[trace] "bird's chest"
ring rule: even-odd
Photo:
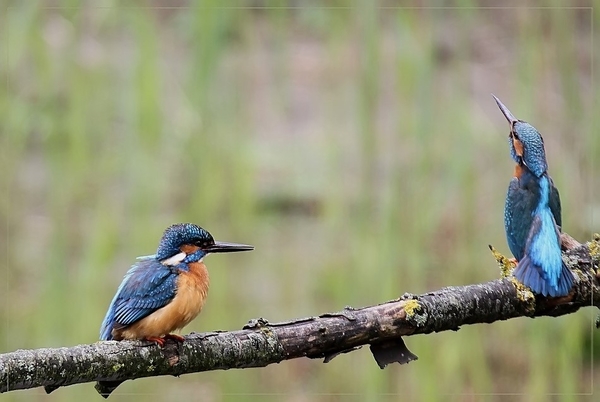
[[[179,328],[185,326],[199,314],[205,302],[209,287],[209,279],[208,272],[205,266],[202,262],[188,263],[189,271],[181,271],[178,277],[176,295],[170,304],[172,309],[172,313],[177,316],[177,321],[181,323]]]

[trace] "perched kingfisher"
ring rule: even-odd
[[[253,250],[254,246],[232,243],[216,242],[209,232],[194,224],[184,223],[171,225],[164,232],[155,255],[140,257],[126,274],[113,299],[103,321],[100,333],[100,340],[150,340],[163,347],[166,336],[183,342],[183,337],[170,333],[184,327],[199,314],[205,302],[209,286],[209,278],[207,269],[202,260],[209,253],[221,253]]]
[[[508,109],[496,96],[492,95],[510,125],[509,142],[511,156],[516,163],[514,176],[509,185],[505,204],[504,219],[507,242],[512,253],[518,262],[514,275],[520,282],[529,287],[536,293],[546,296],[557,297],[567,295],[572,287],[574,278],[572,272],[567,268],[562,259],[560,246],[561,208],[559,193],[547,171],[547,164],[542,136],[533,126],[524,121],[516,119]]]
[[[216,242],[209,232],[193,223],[173,224],[165,230],[155,255],[140,257],[126,274],[111,303],[101,326],[100,340],[146,340],[154,342],[162,347],[168,337],[183,343],[184,337],[170,333],[183,328],[199,314],[205,302],[209,286],[209,278],[207,269],[202,260],[209,253],[222,253],[254,250],[254,246],[232,243]],[[105,399],[123,381],[99,381],[95,387]]]

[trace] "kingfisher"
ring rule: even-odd
[[[101,327],[100,340],[144,340],[153,342],[163,347],[167,338],[180,342],[184,341],[184,337],[171,333],[183,328],[195,318],[203,308],[209,288],[209,275],[203,259],[208,253],[227,253],[253,250],[254,246],[216,241],[208,231],[192,223],[173,224],[166,229],[160,241],[156,254],[137,258],[137,262],[129,269],[112,300]],[[101,381],[95,388],[106,398],[123,381]]]
[[[572,272],[567,268],[562,259],[560,243],[561,219],[561,206],[559,193],[547,171],[548,167],[546,159],[543,139],[540,133],[529,123],[515,118],[509,110],[497,97],[492,94],[498,106],[510,125],[508,140],[511,155],[516,164],[513,177],[509,185],[505,203],[504,220],[507,242],[512,253],[518,262],[513,274],[522,283],[543,296],[558,297],[567,295],[572,287],[574,279]]]
[[[219,242],[215,241],[210,233],[197,225],[189,223],[173,224],[166,229],[160,241],[156,254],[142,257],[129,269],[112,300],[101,327],[100,340],[147,340],[163,346],[167,337],[183,342],[183,337],[170,333],[184,327],[196,317],[204,306],[209,286],[209,275],[203,259],[208,253],[222,253],[254,250],[253,246],[242,244]]]

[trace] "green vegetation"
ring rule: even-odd
[[[3,84],[0,90],[0,189],[1,254],[0,274],[7,284],[1,310],[0,353],[21,348],[55,347],[95,342],[106,309],[122,277],[137,255],[153,254],[162,231],[171,223],[189,221],[207,228],[217,239],[254,244],[255,252],[207,257],[212,285],[204,312],[184,331],[237,330],[253,317],[276,321],[383,302],[408,292],[420,293],[446,286],[483,282],[500,276],[487,244],[508,255],[502,220],[504,197],[513,169],[507,146],[508,125],[489,94],[495,92],[516,116],[532,123],[544,136],[552,175],[562,195],[564,230],[583,242],[600,229],[599,117],[592,100],[600,94],[592,76],[593,51],[592,22],[599,23],[599,10],[554,8],[481,8],[478,1],[456,1],[457,8],[398,8],[367,1],[294,2],[291,10],[284,1],[252,2],[254,9],[208,0],[187,8],[144,8],[108,1],[99,8],[61,0],[48,9],[40,2],[16,2],[0,16]],[[595,312],[591,309],[563,318],[522,319],[463,328],[458,332],[406,338],[407,346],[420,357],[416,363],[379,369],[366,349],[338,357],[328,364],[302,359],[260,369],[221,371],[175,378],[143,379],[122,385],[110,401],[138,400],[137,393],[152,401],[193,400],[398,400],[454,400],[503,399],[490,394],[517,393],[511,400],[547,401],[547,393],[591,393],[593,366],[590,332]],[[91,383],[58,390],[47,398],[41,389],[5,394],[2,401],[74,401],[99,399]]]

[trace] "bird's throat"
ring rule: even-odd
[[[523,175],[524,169],[523,165],[519,163],[518,162],[515,166],[514,173],[514,177],[519,178]]]

